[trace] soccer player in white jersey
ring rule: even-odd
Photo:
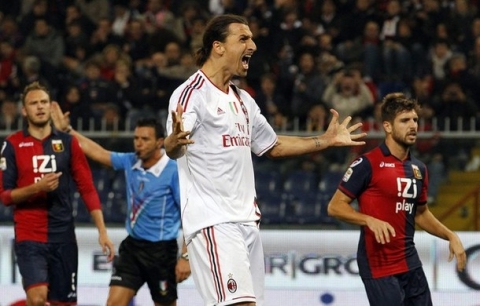
[[[272,158],[295,156],[325,149],[332,146],[343,146],[362,145],[365,141],[357,141],[364,133],[353,134],[362,124],[349,125],[351,118],[347,117],[342,123],[338,122],[338,113],[332,109],[333,117],[326,132],[322,135],[313,137],[277,136],[250,95],[234,86],[231,82],[233,76],[246,76],[250,58],[256,49],[247,21],[242,17],[234,15],[221,15],[213,18],[208,24],[203,37],[203,47],[197,51],[197,65],[201,68],[174,91],[170,99],[165,146],[167,154],[178,162],[181,198],[182,223],[194,281],[206,305],[263,306],[264,280],[264,265],[263,250],[258,227],[261,215],[257,206],[251,152],[260,156],[264,154]]]

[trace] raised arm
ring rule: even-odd
[[[69,112],[64,114],[61,109],[57,102],[52,102],[52,119],[54,124],[57,129],[62,131],[67,132],[76,137],[80,144],[82,149],[86,156],[95,161],[107,166],[112,166],[111,159],[111,152],[105,149],[99,144],[76,131],[72,129],[69,123]]]
[[[323,150],[329,147],[340,146],[353,146],[364,145],[366,141],[358,141],[356,140],[366,136],[366,133],[353,133],[356,131],[362,126],[362,123],[357,123],[351,126],[348,126],[352,118],[349,116],[342,121],[341,125],[338,121],[339,117],[339,113],[331,108],[331,112],[333,116],[325,133],[321,135],[312,137],[286,136],[279,134],[277,144],[267,153],[267,157],[276,158],[294,156],[310,153]]]

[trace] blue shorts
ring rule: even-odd
[[[22,277],[23,286],[26,291],[32,287],[44,285],[48,286],[48,295],[47,300],[52,302],[71,303],[76,303],[77,299],[77,280],[78,258],[78,247],[76,243],[45,243],[30,241],[15,242],[15,251],[17,263]]]
[[[422,267],[410,271],[395,275],[383,277],[375,279],[362,279],[365,287],[369,302],[371,306],[382,306],[386,305],[391,306],[433,306],[429,287]]]

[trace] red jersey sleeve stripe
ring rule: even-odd
[[[189,100],[194,89],[198,89],[202,87],[205,82],[204,78],[199,74],[197,74],[192,82],[185,87],[179,98],[179,99],[178,103],[182,105],[183,106],[183,110],[186,111],[188,104]]]

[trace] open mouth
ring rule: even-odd
[[[248,69],[249,65],[249,60],[250,62],[251,55],[246,55],[242,57],[242,64],[244,69]]]

